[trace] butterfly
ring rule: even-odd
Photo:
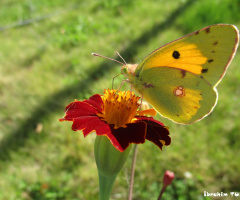
[[[121,69],[121,73],[127,77],[127,81],[141,94],[145,100],[149,103],[163,116],[177,123],[184,124],[190,124],[200,120],[211,113],[217,103],[218,95],[216,87],[223,77],[236,52],[239,41],[239,32],[236,26],[227,24],[218,24],[203,28],[167,44],[157,49],[151,53],[139,64],[124,64]]]

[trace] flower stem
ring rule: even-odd
[[[137,145],[135,144],[133,148],[133,156],[132,161],[131,172],[131,176],[129,188],[128,200],[132,200],[133,187],[134,179],[135,166],[137,154]]]
[[[164,184],[159,195],[158,200],[161,200],[162,195],[166,189],[166,186]]]
[[[108,177],[110,176],[104,176],[103,174],[99,173],[99,200],[109,200],[111,194],[112,188],[116,178],[116,176]]]

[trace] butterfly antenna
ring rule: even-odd
[[[128,64],[126,62],[120,54],[121,53],[117,52],[115,53],[122,59],[125,64],[126,65]]]
[[[91,55],[100,57],[105,58],[109,60],[111,60],[115,62],[119,63],[123,65],[125,65],[125,64],[117,60],[107,57],[101,55],[96,53],[91,53]],[[123,61],[125,62],[124,59]],[[121,56],[120,55],[120,57],[121,57]]]

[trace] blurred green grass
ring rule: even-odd
[[[37,1],[29,0],[2,0],[0,6],[0,72],[0,199],[81,199],[98,199],[98,179],[93,152],[94,134],[83,139],[81,132],[71,132],[71,123],[59,123],[57,119],[63,116],[65,106],[75,99],[84,99],[95,93],[102,93],[104,88],[111,88],[112,77],[120,73],[120,66],[116,63],[91,56],[91,52],[96,52],[109,57],[115,57],[115,52],[119,51],[128,63],[138,63],[149,53],[160,46],[175,39],[205,26],[217,23],[226,23],[235,24],[240,28],[239,14],[240,2],[236,0],[192,1],[164,0],[154,1],[105,0],[97,1],[69,1],[57,0],[53,1],[41,0]],[[208,199],[203,197],[203,191],[216,192],[240,191],[240,172],[238,153],[240,146],[239,142],[240,118],[239,108],[240,76],[240,70],[237,65],[240,59],[239,53],[237,53],[225,77],[218,87],[219,95],[219,102],[211,115],[199,122],[190,126],[177,125],[168,120],[157,117],[171,128],[172,145],[161,151],[149,142],[139,146],[134,192],[134,199],[156,199],[161,186],[162,175],[166,169],[174,171],[176,175],[176,179],[164,195],[166,199]],[[117,180],[112,193],[112,199],[126,199],[129,175],[130,163],[130,158]],[[115,84],[116,88],[120,83],[123,77],[117,77]],[[186,178],[185,172],[191,172],[192,178]],[[129,85],[124,85],[123,89],[129,89]]]

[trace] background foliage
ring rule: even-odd
[[[119,51],[128,63],[138,63],[148,54],[155,49],[164,44],[203,27],[218,23],[225,23],[234,24],[240,27],[240,0],[234,0],[187,0],[151,0],[147,1],[113,0],[72,0],[68,1],[60,0],[1,0],[0,5],[0,159],[0,199],[7,200],[29,200],[62,199],[81,200],[98,199],[98,179],[93,152],[94,134],[84,138],[80,132],[72,132],[70,123],[59,123],[58,119],[63,116],[65,106],[75,99],[81,100],[87,98],[96,93],[103,93],[103,88],[111,88],[112,78],[120,73],[120,66],[113,62],[91,56],[91,52],[96,52],[116,59],[115,51]],[[177,125],[170,121],[159,117],[170,129],[172,140],[171,146],[164,148],[162,152],[154,145],[148,142],[139,146],[134,192],[134,199],[156,199],[160,190],[163,172],[167,169],[175,172],[176,178],[164,195],[165,199],[211,199],[203,196],[203,191],[214,192],[223,192],[240,191],[240,161],[238,153],[240,149],[239,99],[240,89],[240,69],[238,65],[240,57],[238,51],[224,79],[218,87],[219,93],[219,102],[212,114],[200,122],[188,126]],[[112,199],[126,199],[130,169],[130,158],[116,181],[112,194]],[[123,77],[119,76],[116,80],[115,87],[119,86]],[[130,89],[129,85],[125,84],[123,89]]]

